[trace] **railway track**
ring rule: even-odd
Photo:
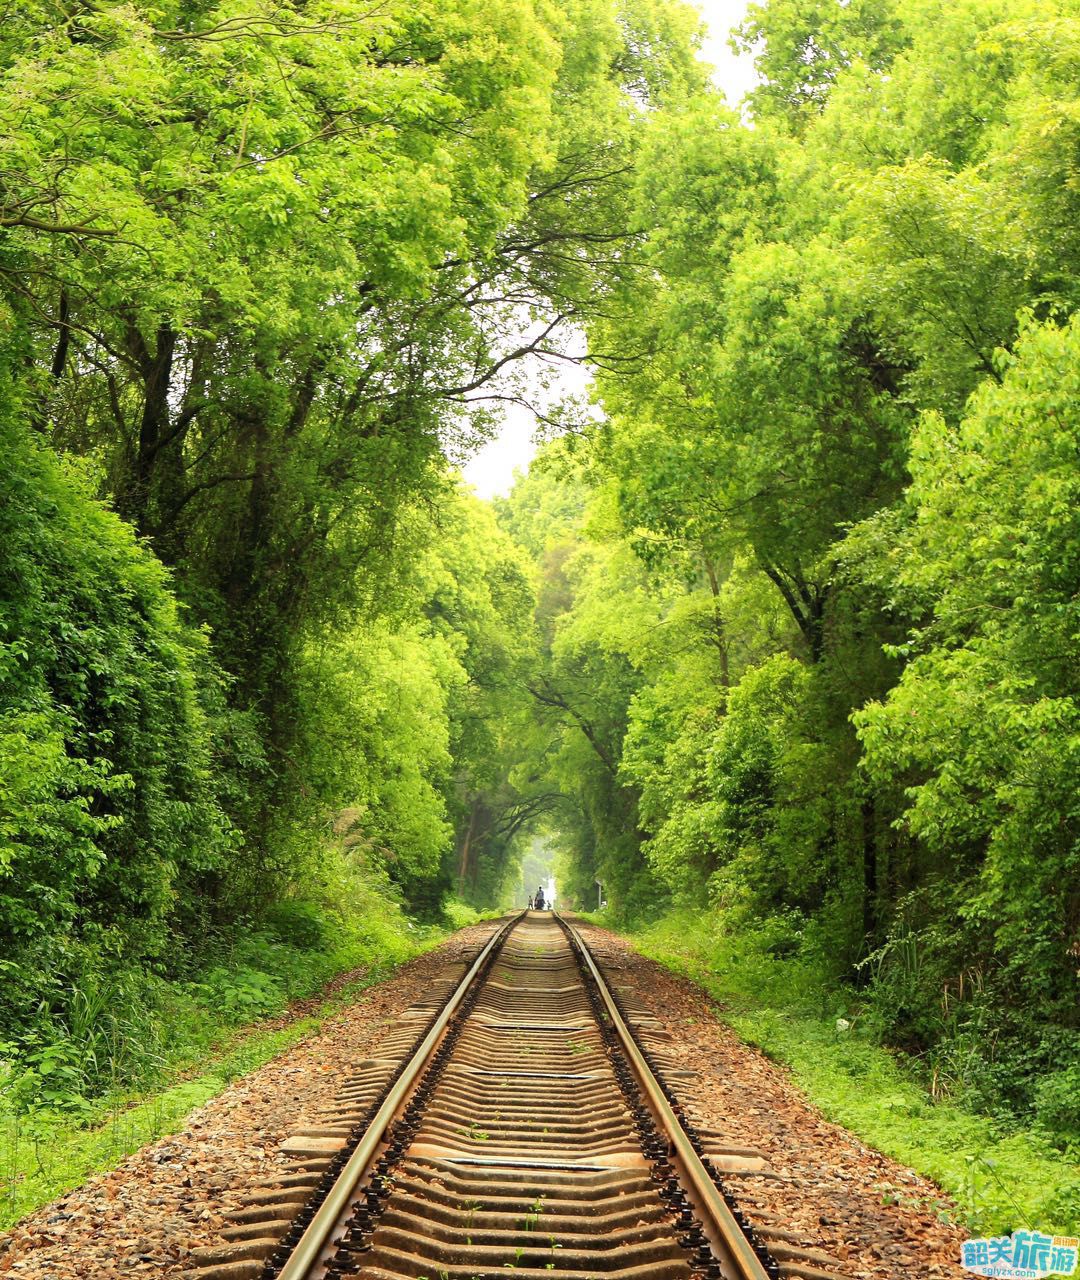
[[[194,1280],[399,1280],[494,1280],[509,1272],[536,1277],[647,1280],[764,1280],[768,1277],[830,1275],[785,1242],[782,1227],[759,1235],[741,1218],[724,1185],[724,1171],[762,1173],[753,1153],[725,1147],[719,1135],[696,1134],[655,1065],[663,1062],[663,1034],[645,1010],[623,1010],[573,926],[550,912],[515,916],[496,931],[455,986],[451,977],[396,1026],[376,1058],[361,1064],[324,1123],[302,1129],[287,1145],[294,1168],[255,1191],[226,1232],[222,1248],[202,1251]]]

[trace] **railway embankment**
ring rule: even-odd
[[[418,1074],[419,1103],[377,1153],[386,1187],[361,1185],[364,1213],[352,1232],[352,1260],[362,1269],[327,1274],[492,1275],[512,1270],[560,1275],[709,1275],[708,1228],[680,1184],[681,1168],[666,1172],[674,1147],[634,1095],[633,1069],[623,1066],[568,940],[549,914],[508,938],[433,1077]],[[152,1276],[255,1277],[286,1260],[300,1213],[357,1126],[356,1114],[368,1115],[498,926],[489,922],[464,930],[333,1016],[319,1031],[235,1083],[189,1116],[184,1127],[26,1218],[0,1245],[0,1271],[26,1278]],[[737,1222],[752,1233],[758,1260],[774,1274],[884,1280],[911,1275],[956,1276],[963,1229],[947,1218],[955,1209],[937,1186],[872,1148],[815,1109],[785,1070],[738,1038],[700,987],[663,970],[608,932],[582,924],[579,929],[635,1041],[640,1045]]]

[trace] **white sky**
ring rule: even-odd
[[[525,408],[512,404],[507,409],[501,429],[491,441],[475,453],[463,468],[465,478],[483,499],[507,494],[512,488],[515,470],[525,470],[538,449],[534,439],[536,424],[532,414]],[[743,20],[749,0],[695,0],[707,27],[702,56],[716,68],[715,80],[732,106],[736,106],[755,81],[752,57],[734,54],[727,44],[728,31]],[[561,367],[556,387],[540,400],[548,404],[570,395],[582,397],[588,386],[588,373],[580,366],[566,365]]]

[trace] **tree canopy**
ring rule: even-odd
[[[676,0],[199,0],[35,0],[7,11],[0,35],[0,710],[0,965],[11,993],[0,1034],[17,1038],[41,1007],[66,1017],[74,975],[111,968],[179,972],[209,934],[330,884],[343,865],[428,917],[452,894],[481,907],[501,901],[523,858],[557,848],[562,900],[592,904],[597,880],[624,921],[690,902],[721,930],[763,927],[777,952],[813,957],[826,987],[856,989],[889,1040],[994,1107],[1049,1108],[1079,1134],[1077,972],[1080,926],[1077,448],[1080,278],[1076,176],[1080,10],[1074,0],[774,0],[752,4],[735,42],[755,57],[759,81],[739,111],[728,107],[697,56],[698,16]],[[571,360],[592,371],[595,417],[545,412],[546,447],[509,496],[488,505],[469,493],[456,468],[497,428],[502,406],[537,400],[537,369]]]
[[[1070,1092],[1063,1066],[1080,1049],[1076,965],[1080,911],[1075,753],[1077,705],[1076,270],[1073,166],[1078,13],[1073,3],[771,3],[754,5],[736,40],[756,56],[760,82],[739,116],[710,87],[650,116],[634,188],[635,264],[589,329],[595,346],[621,358],[596,364],[596,395],[606,417],[587,439],[552,447],[510,498],[504,522],[532,553],[538,572],[543,664],[537,715],[558,717],[542,746],[575,818],[562,824],[566,884],[578,898],[599,878],[622,918],[639,918],[670,903],[711,904],[717,929],[770,928],[774,945],[813,959],[829,984],[859,987],[891,1042],[928,1058],[941,1088],[969,1089],[993,1105],[1028,1106]]]

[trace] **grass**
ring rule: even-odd
[[[87,1126],[85,1120],[58,1109],[38,1108],[22,1113],[7,1112],[0,1120],[0,1229],[9,1228],[29,1213],[97,1174],[113,1167],[139,1147],[180,1129],[189,1113],[218,1095],[233,1079],[250,1072],[318,1028],[337,1001],[336,997],[317,1013],[271,1031],[248,1030],[235,1046],[208,1064],[209,1069],[144,1096],[117,1097],[109,1101],[107,1120]]]
[[[413,925],[393,904],[372,901],[345,921],[335,919],[332,945],[320,929],[317,911],[288,912],[274,930],[256,932],[217,952],[192,982],[149,980],[137,999],[123,986],[126,1002],[104,983],[83,1000],[93,1010],[80,1027],[45,1028],[41,1052],[0,1061],[0,1229],[7,1229],[37,1208],[114,1165],[146,1143],[181,1129],[188,1114],[217,1095],[233,1080],[253,1070],[311,1033],[364,989],[386,978],[399,964],[440,942],[447,931]],[[113,1082],[90,1079],[87,1063],[111,1062]],[[326,985],[343,974],[354,975],[327,995]]]
[[[1022,1227],[1069,1235],[1080,1233],[1080,1167],[1061,1153],[1049,1135],[1036,1128],[978,1114],[953,1101],[934,1101],[904,1061],[877,1042],[868,1030],[835,1015],[813,976],[796,960],[773,958],[745,940],[719,934],[707,917],[676,913],[630,936],[638,950],[705,989],[724,1006],[722,1017],[748,1042],[790,1069],[795,1081],[828,1118],[844,1126],[870,1145],[937,1182],[958,1204],[962,1222],[976,1234],[999,1233]]]
[[[506,908],[477,909],[457,898],[451,896],[444,900],[441,908],[442,916],[451,930],[456,930],[482,922],[499,918],[506,914]]]

